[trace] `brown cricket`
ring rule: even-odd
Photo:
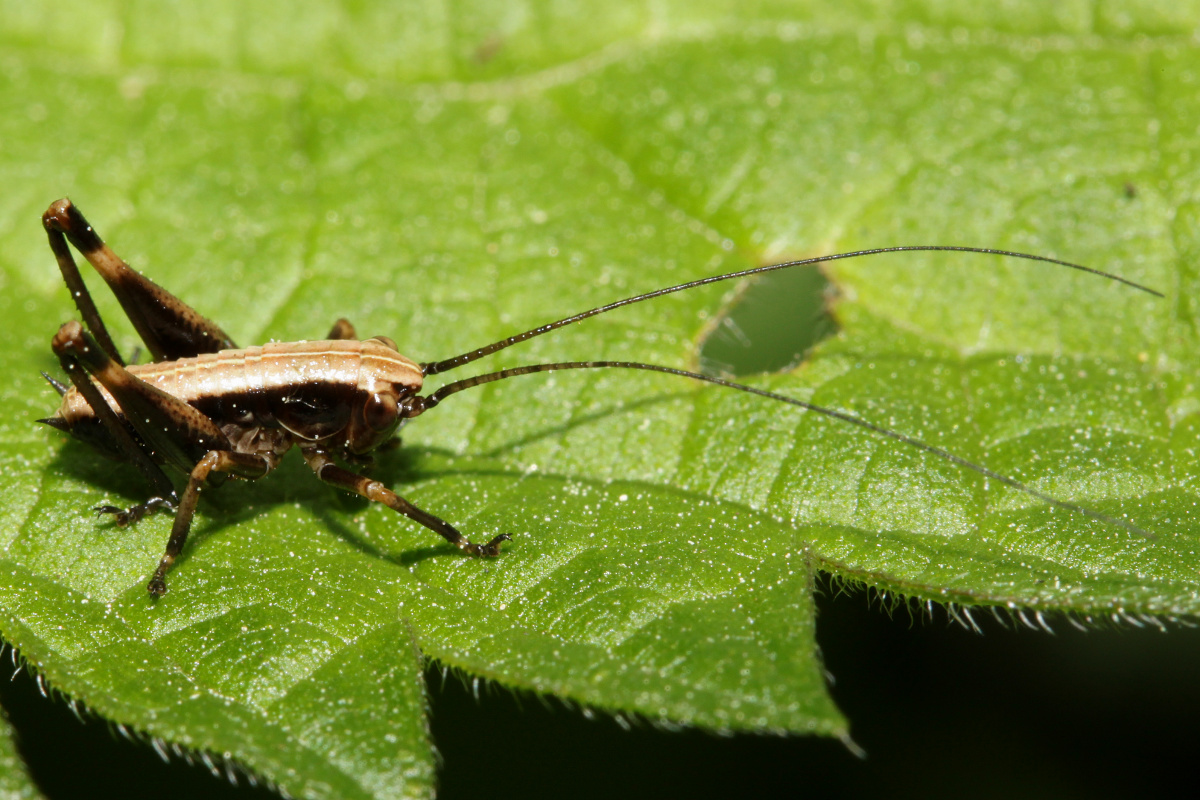
[[[1115,281],[1159,297],[1159,292],[1116,275],[1047,257],[988,248],[922,245],[879,248],[798,260],[710,277],[627,298],[552,322],[448,359],[418,364],[399,353],[396,344],[384,336],[358,341],[353,325],[339,318],[325,340],[238,348],[224,331],[176,297],[129,267],[109,248],[68,199],[52,203],[42,220],[60,269],[85,323],[66,322],[52,339],[52,347],[74,387],[44,376],[63,397],[58,411],[43,422],[135,466],[149,483],[153,496],[127,509],[106,505],[94,509],[125,526],[160,508],[176,514],[166,549],[147,587],[153,596],[166,593],[165,576],[184,547],[201,490],[231,477],[253,481],[273,471],[286,451],[296,446],[320,480],[383,504],[429,528],[472,556],[496,556],[510,534],[499,534],[484,544],[473,543],[447,522],[407,501],[379,482],[337,464],[367,465],[374,451],[393,437],[402,420],[416,417],[457,392],[491,382],[538,372],[610,368],[654,371],[699,380],[797,406],[911,445],[1051,504],[1149,536],[1132,523],[1044,494],[1010,477],[899,432],[886,429],[848,413],[716,377],[658,365],[619,361],[578,361],[536,364],[497,371],[446,384],[426,396],[419,395],[426,377],[454,369],[518,343],[623,306],[699,286],[818,262],[905,251],[951,251],[999,255],[1063,266]],[[68,242],[81,252],[107,282],[154,359],[152,363],[126,365],[114,345],[74,262]],[[169,465],[189,476],[180,494],[163,468]]]

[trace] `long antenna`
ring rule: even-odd
[[[1117,275],[1074,263],[1043,256],[996,249],[955,246],[914,245],[869,249],[796,260],[704,278],[624,299],[546,324],[472,351],[444,360],[420,364],[423,374],[429,376],[454,369],[521,342],[597,315],[639,302],[705,285],[793,267],[885,253],[922,251],[948,251],[996,255],[1058,265],[1084,272],[1117,282],[1157,297],[1164,297],[1161,292]]]
[[[407,418],[415,417],[436,406],[447,397],[476,386],[523,375],[550,371],[612,368],[650,371],[690,378],[741,391],[789,404],[866,429],[872,432],[901,442],[970,470],[1059,508],[1081,514],[1104,523],[1121,527],[1148,539],[1155,539],[1153,535],[1127,520],[1111,516],[1068,501],[1064,501],[1037,490],[1019,481],[916,438],[875,424],[843,411],[824,407],[791,397],[716,377],[668,367],[636,362],[614,361],[578,361],[526,365],[472,377],[444,385],[427,396],[411,396],[402,401],[401,416]]]

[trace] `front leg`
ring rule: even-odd
[[[393,492],[381,483],[337,466],[326,452],[315,446],[302,447],[301,451],[308,464],[322,481],[360,495],[372,501],[381,503],[434,531],[461,550],[473,556],[493,557],[500,555],[500,544],[511,539],[510,534],[501,534],[482,545],[470,542],[462,533],[445,521],[417,507]]]

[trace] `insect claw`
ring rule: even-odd
[[[495,537],[485,545],[479,547],[479,555],[486,557],[497,557],[500,553],[500,546],[503,542],[512,540],[512,536],[506,533]]]
[[[152,497],[143,503],[124,509],[110,505],[98,506],[92,509],[99,516],[107,514],[112,515],[116,525],[123,528],[140,520],[147,514],[163,509],[175,512],[176,506],[172,501],[161,497]]]
[[[464,540],[457,543],[457,546],[467,554],[478,557],[495,557],[500,555],[500,546],[503,542],[511,540],[511,535],[507,534],[500,534],[492,539],[486,544],[477,544]]]
[[[99,517],[106,515],[112,515],[115,523],[119,527],[126,527],[131,521],[131,513],[121,508],[110,505],[103,505],[92,508],[92,511]]]

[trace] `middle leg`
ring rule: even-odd
[[[199,495],[210,475],[215,472],[230,474],[249,480],[258,479],[269,473],[275,464],[267,456],[223,450],[214,450],[203,456],[192,470],[186,487],[179,503],[171,533],[166,549],[147,587],[151,595],[160,596],[166,593],[165,575],[181,552],[189,532]]]

